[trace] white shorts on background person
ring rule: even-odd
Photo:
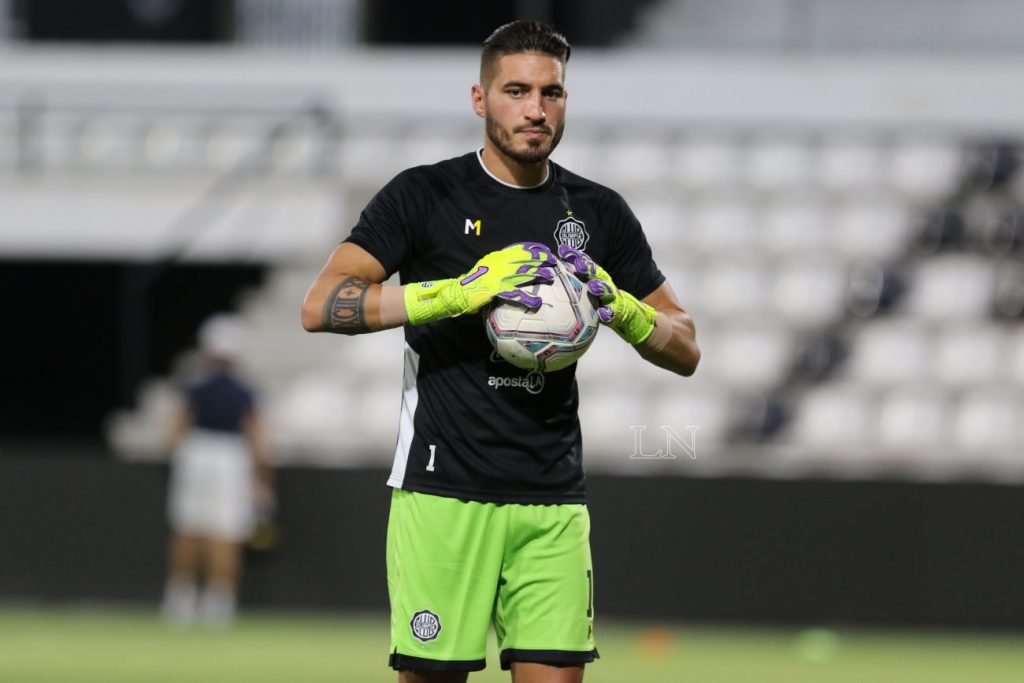
[[[253,465],[243,438],[237,434],[198,430],[192,430],[181,442],[173,456],[168,504],[168,513],[171,526],[178,533],[213,537],[226,540],[243,541],[251,535],[254,519]]]

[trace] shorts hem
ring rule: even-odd
[[[514,649],[503,649],[500,654],[501,670],[510,670],[512,662],[524,662],[546,664],[554,666],[572,666],[590,663],[599,658],[599,654],[596,648],[586,651],[548,650]]]
[[[484,669],[486,665],[485,659],[463,660],[442,660],[417,657],[393,652],[389,657],[389,666],[395,670],[453,671],[479,671]]]

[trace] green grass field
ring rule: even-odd
[[[381,616],[316,616],[246,613],[230,631],[172,630],[163,626],[152,613],[109,610],[0,609],[0,683],[370,683],[397,680],[385,664],[388,641],[386,620]],[[601,620],[597,633],[602,659],[587,669],[587,683],[833,683],[874,681],[900,683],[1010,683],[1024,680],[1024,635],[981,635],[864,631],[720,629],[682,625],[645,626]],[[470,682],[509,681],[508,674],[499,670],[492,643],[487,670],[471,675]]]

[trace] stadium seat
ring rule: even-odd
[[[887,392],[880,401],[877,426],[872,432],[879,448],[888,453],[920,453],[943,447],[943,427],[948,421],[948,397],[939,386],[926,385],[899,386]]]
[[[401,141],[383,131],[378,132],[367,131],[357,136],[346,137],[339,148],[340,160],[338,165],[343,176],[349,179],[350,185],[377,189],[393,177],[402,167],[396,164],[395,157],[401,154]]]
[[[786,257],[803,255],[816,256],[833,249],[834,240],[833,227],[824,207],[817,199],[799,194],[786,194],[767,204],[759,213],[759,244],[766,253]]]
[[[1006,340],[1003,329],[996,325],[979,323],[974,325],[957,325],[945,327],[937,336],[935,354],[932,365],[935,380],[951,387],[967,387],[1000,382],[1005,372],[1007,363]]]
[[[351,450],[351,434],[361,427],[353,418],[357,397],[328,379],[318,374],[308,374],[300,377],[284,391],[278,394],[268,405],[268,421],[277,451],[285,457],[300,455],[305,458],[319,459],[337,464],[346,464]]]
[[[999,264],[996,277],[994,307],[997,314],[1006,318],[1019,318],[1024,316],[1024,262],[1016,259],[1007,259]]]
[[[927,260],[912,274],[911,285],[906,302],[906,309],[909,314],[924,320],[969,319],[978,319],[988,315],[992,310],[995,291],[995,268],[993,263],[982,257],[971,255],[945,255]]]
[[[731,254],[743,253],[759,243],[761,226],[748,199],[734,194],[725,194],[712,197],[688,207],[687,227],[689,249],[708,254],[723,256]]]
[[[788,324],[797,329],[819,328],[835,321],[843,314],[843,307],[848,278],[845,265],[829,257],[788,259],[776,269],[773,291],[775,309]]]
[[[701,273],[700,300],[693,303],[703,314],[717,318],[739,317],[744,318],[763,316],[772,306],[771,277],[762,259],[752,255],[742,257],[735,254],[732,258],[724,257],[709,264]]]
[[[631,208],[641,224],[656,254],[661,253],[663,249],[667,249],[669,254],[674,254],[685,250],[689,244],[689,232],[679,205],[669,197],[657,199],[639,199],[632,203]]]
[[[875,188],[880,184],[886,160],[885,150],[877,141],[866,138],[849,137],[829,139],[819,149],[816,160],[814,177],[817,184],[823,189],[831,193],[847,195],[865,191]]]
[[[710,372],[730,391],[747,394],[766,391],[781,383],[792,364],[795,350],[791,334],[784,328],[770,321],[760,321],[759,323],[730,327],[720,330],[714,349],[702,362],[706,366],[701,368],[701,372]]]
[[[757,192],[776,193],[803,189],[809,184],[811,173],[810,153],[805,142],[801,140],[777,137],[757,140],[749,145],[743,160],[743,179],[747,187]]]
[[[833,216],[835,240],[834,247],[851,260],[863,260],[884,261],[903,256],[906,252],[911,239],[911,224],[906,205],[887,195],[871,195],[844,201],[836,205]]]
[[[852,341],[851,352],[845,374],[849,379],[875,386],[890,386],[924,381],[931,371],[932,355],[931,332],[926,326],[914,322],[896,319],[874,321],[866,325],[856,333]]]
[[[893,150],[888,175],[888,184],[918,202],[922,203],[940,200],[955,188],[960,178],[964,161],[964,153],[960,146],[951,139],[935,138],[906,138],[897,142]]]
[[[695,135],[683,140],[675,146],[673,163],[671,169],[672,179],[685,191],[705,192],[714,190],[735,189],[742,181],[739,149],[734,141],[728,137],[709,135]]]
[[[622,187],[628,189],[632,187],[643,187],[664,182],[670,168],[670,148],[666,140],[648,139],[619,140],[602,146],[604,151],[603,170],[600,174],[601,181],[615,187]]]
[[[599,391],[597,382],[581,384],[579,414],[584,436],[585,467],[595,465],[602,469],[630,471],[630,456],[634,451],[634,439],[633,425],[646,426],[651,434],[657,428],[648,409],[652,406],[651,400],[637,401],[638,397],[621,392]]]
[[[168,455],[168,447],[178,413],[181,407],[181,397],[175,386],[170,382],[162,380],[149,380],[140,388],[138,406],[133,412],[121,411],[112,416],[107,426],[107,433],[113,447],[122,453],[129,453],[137,459],[154,460],[164,460]]]
[[[1024,328],[1020,327],[1016,327],[1008,333],[1008,352],[1007,363],[1005,369],[1007,381],[1015,383],[1019,387],[1024,387]]]
[[[990,387],[976,388],[966,393],[960,398],[952,425],[951,435],[953,444],[979,460],[984,460],[988,450],[1014,451],[1017,455],[1024,451],[1024,431],[1021,427],[1021,417],[1024,413],[1024,402],[1019,387]]]
[[[1003,194],[980,193],[966,199],[962,204],[962,210],[967,240],[974,249],[995,256],[1005,256],[1024,247],[1024,207],[1018,202]]]
[[[834,454],[834,458],[841,458],[863,450],[870,439],[871,430],[875,422],[876,402],[871,392],[862,386],[846,383],[833,383],[812,388],[798,400],[798,409],[790,426],[785,435],[789,443],[811,449]]]

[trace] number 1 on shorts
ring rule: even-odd
[[[429,447],[430,452],[430,456],[429,461],[426,467],[427,471],[433,472],[435,469],[434,465],[436,452],[436,444],[430,444]]]

